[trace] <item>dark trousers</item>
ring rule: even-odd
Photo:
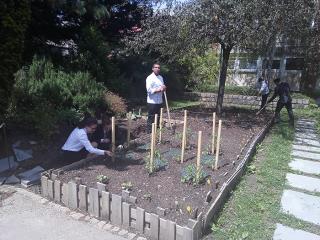
[[[260,109],[262,109],[265,105],[267,103],[267,99],[269,94],[264,94],[263,96],[262,94],[261,103]]]
[[[151,133],[152,127],[152,123],[154,123],[155,114],[158,114],[158,122],[159,124],[160,114],[160,110],[162,106],[162,104],[152,104],[148,103],[148,112],[147,129],[149,133]]]
[[[62,155],[60,160],[64,165],[68,165],[74,162],[76,162],[83,159],[87,157],[88,151],[84,148],[78,152],[63,150],[62,151]]]
[[[286,107],[288,114],[290,122],[292,125],[294,122],[294,117],[292,109],[292,103],[293,102],[289,101],[286,103],[284,103],[280,101],[278,101],[277,104],[275,112],[275,119],[277,123],[280,119],[280,112],[284,106],[285,107]]]

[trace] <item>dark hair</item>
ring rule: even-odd
[[[275,84],[276,83],[279,83],[280,82],[280,78],[277,78],[273,80]]]
[[[93,126],[91,125],[97,124],[97,120],[95,118],[91,117],[87,117],[85,118],[78,124],[78,128],[83,128],[87,126]]]
[[[263,78],[261,76],[258,80],[258,82],[262,82],[263,80]]]
[[[160,67],[160,63],[158,62],[154,62],[152,66],[152,69],[155,65],[159,65]]]
[[[103,116],[102,120],[102,124],[103,126],[108,125],[112,124],[111,123],[111,121],[110,117],[106,116]]]

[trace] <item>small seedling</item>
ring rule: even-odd
[[[131,181],[126,181],[122,183],[121,186],[123,190],[131,191],[133,187],[133,185]]]
[[[200,184],[204,183],[206,179],[209,175],[204,171],[202,167],[201,166],[198,170],[195,164],[190,164],[185,167],[182,172],[181,181],[185,183],[191,183],[194,185]]]
[[[97,181],[101,183],[105,183],[105,184],[109,182],[110,178],[107,177],[107,176],[100,174],[102,175],[99,175],[96,177]]]
[[[256,172],[256,166],[254,165],[249,165],[248,168],[248,173],[253,174]]]
[[[150,201],[151,201],[152,198],[150,193],[145,194],[143,195],[143,199]]]
[[[187,211],[191,216],[192,210],[191,206],[187,206],[186,211],[187,209]]]

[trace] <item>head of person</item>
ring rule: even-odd
[[[106,117],[103,117],[102,121],[102,125],[105,130],[110,130],[111,128],[111,121],[109,117],[105,116]]]
[[[279,85],[280,81],[280,78],[276,78],[275,80],[274,78],[274,83],[277,85]]]
[[[89,117],[85,118],[83,121],[82,120],[78,126],[80,128],[85,128],[87,133],[92,133],[96,131],[97,127],[97,120],[95,118],[91,117]]]
[[[160,64],[158,63],[154,63],[152,69],[153,72],[156,76],[160,74]]]
[[[259,84],[260,83],[264,80],[263,79],[261,76],[258,80]]]

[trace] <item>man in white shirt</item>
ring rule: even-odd
[[[154,123],[154,117],[157,113],[159,118],[160,116],[160,109],[162,106],[163,101],[162,97],[163,93],[166,89],[162,76],[160,74],[160,64],[154,63],[152,69],[153,73],[148,76],[146,80],[147,99],[148,111],[148,116],[147,125],[149,134],[151,131],[153,121]]]

